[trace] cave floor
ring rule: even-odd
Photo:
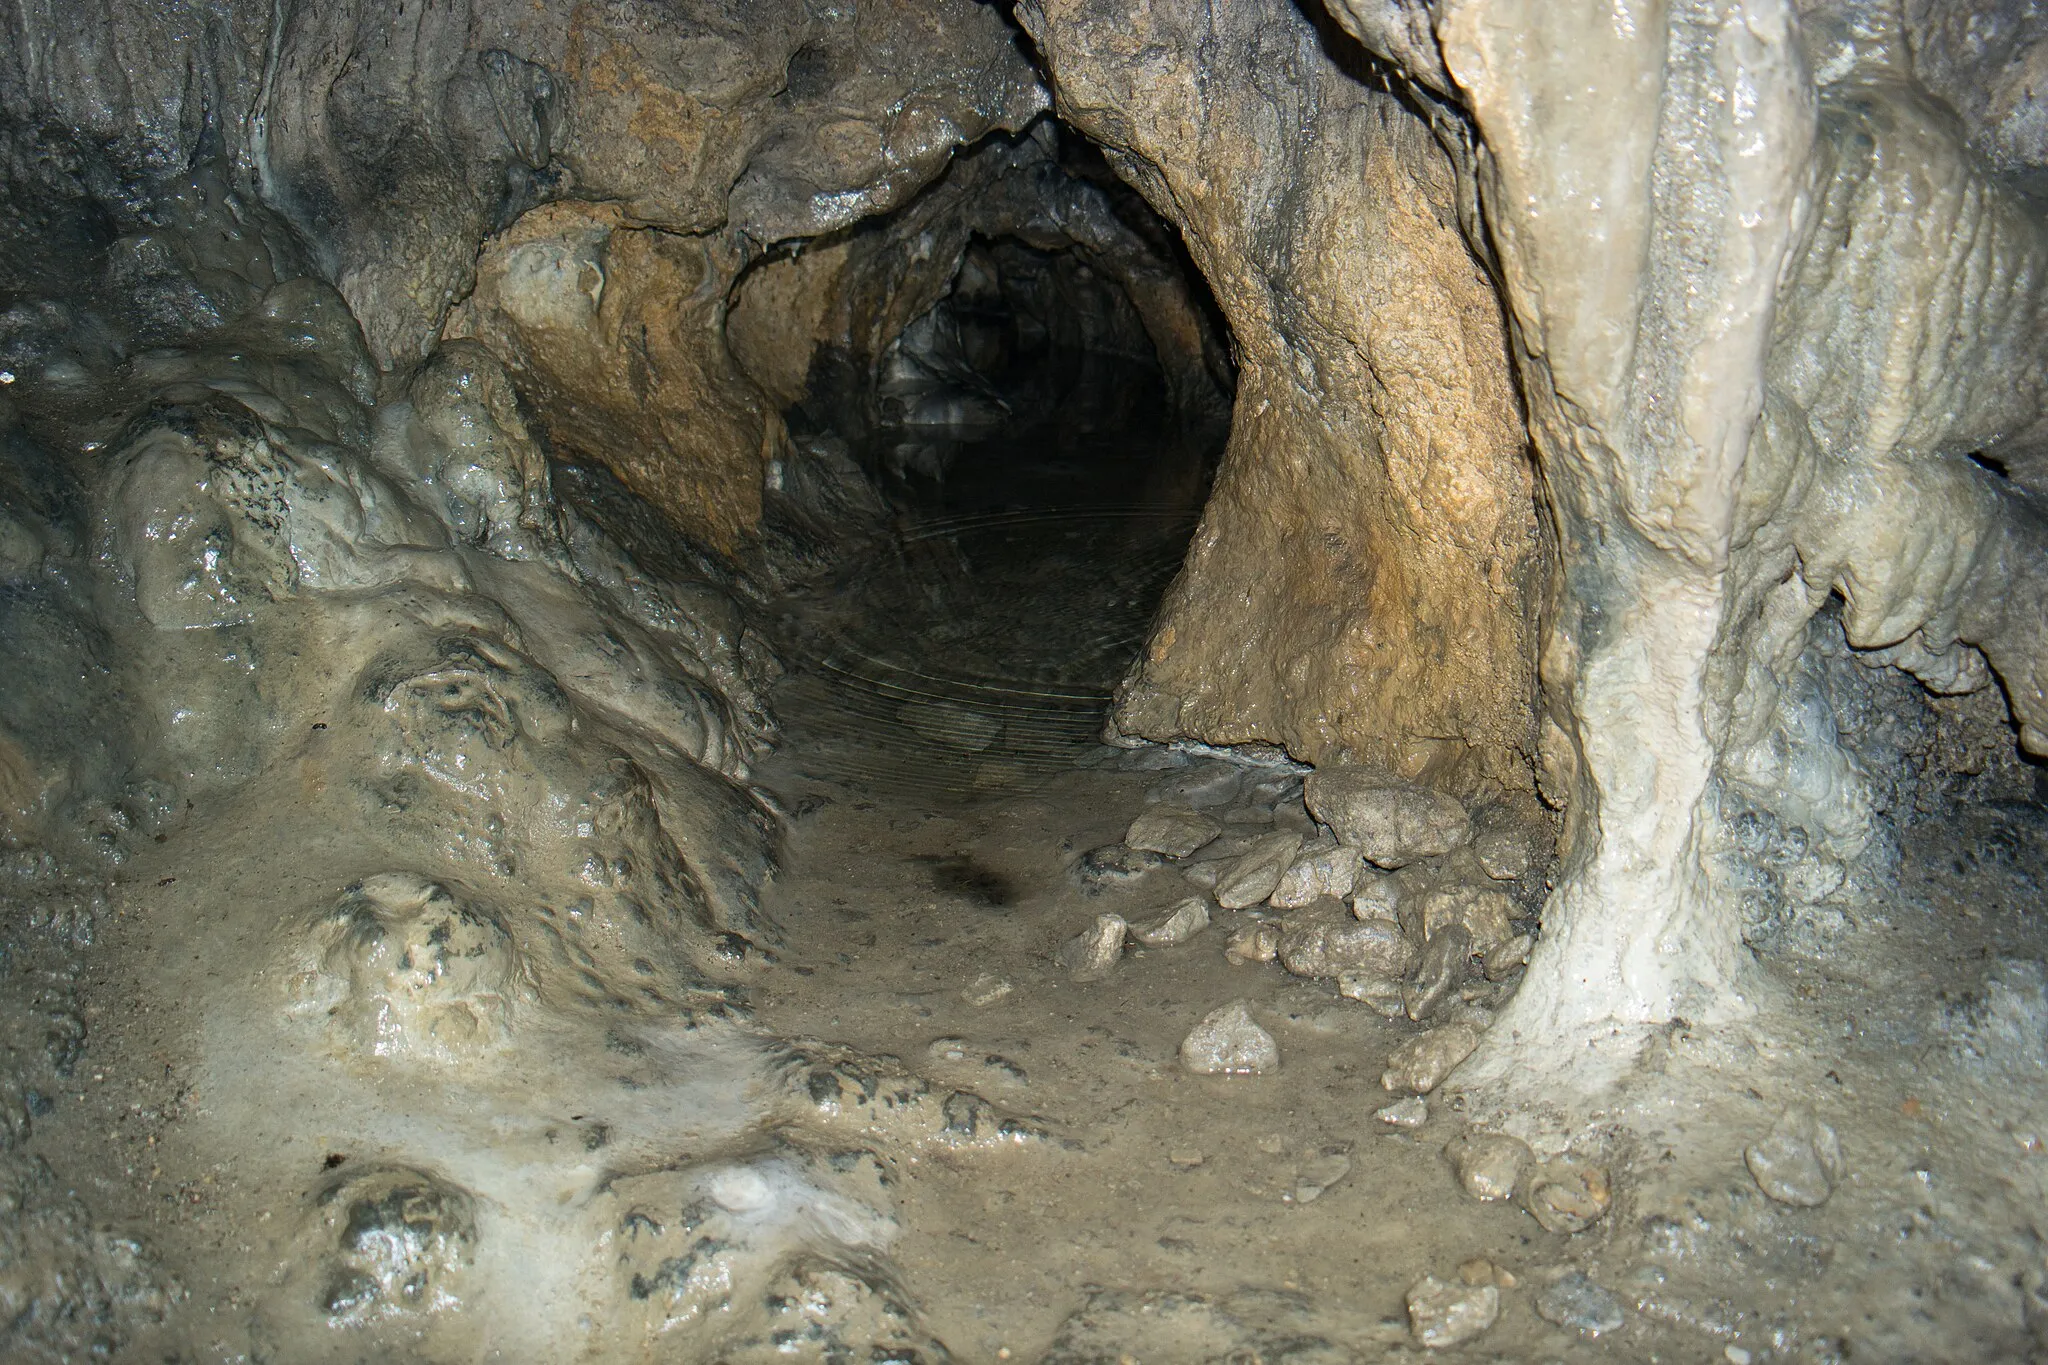
[[[1085,850],[1117,842],[1161,774],[1204,756],[1099,744],[1101,708],[1179,554],[1190,500],[1134,498],[1078,514],[968,506],[901,527],[902,552],[838,593],[793,607],[806,644],[775,698],[784,741],[754,777],[787,815],[787,841],[764,907],[782,943],[746,968],[747,1027],[771,1039],[823,1039],[1015,1121],[996,1141],[916,1141],[876,1130],[901,1230],[889,1254],[894,1281],[955,1358],[970,1361],[1386,1360],[1889,1361],[2028,1359],[2048,1220],[2048,938],[2035,915],[2048,867],[2048,830],[2037,807],[1986,808],[1907,832],[1899,886],[1849,908],[1821,945],[1762,956],[1760,1012],[1739,1029],[1670,1031],[1574,1151],[1612,1172],[1614,1206],[1584,1233],[1548,1233],[1517,1205],[1466,1198],[1442,1153],[1466,1122],[1457,1096],[1431,1096],[1420,1128],[1379,1123],[1386,1056],[1416,1030],[1271,964],[1227,962],[1228,912],[1182,946],[1130,950],[1108,979],[1079,984],[1055,960],[1059,945],[1108,911],[1142,925],[1191,893],[1173,866],[1090,891],[1069,870]],[[16,951],[8,970],[74,1001],[89,1041],[28,1143],[109,1229],[137,1239],[177,1283],[162,1325],[130,1338],[127,1359],[315,1359],[264,1348],[295,1243],[278,1229],[301,1194],[279,1187],[273,1151],[294,1119],[221,1094],[222,1062],[206,1031],[260,917],[199,909],[251,894],[230,834],[203,824],[128,864],[90,951]],[[1821,1208],[1784,1207],[1761,1196],[1742,1157],[1790,1105],[1806,1105],[1838,1131],[1847,1173]],[[1424,1273],[1451,1282],[1481,1257],[1500,1286],[1498,1322],[1465,1344],[1427,1352],[1412,1342],[1403,1296]],[[1180,1040],[1205,1013],[1240,998],[1278,1042],[1282,1064],[1268,1076],[1202,1077],[1178,1065]],[[1546,1291],[1574,1271],[1607,1290],[1623,1321],[1596,1334],[1538,1316]],[[419,1358],[520,1359],[517,1346],[462,1336],[420,1343]],[[286,881],[326,878],[316,843]],[[359,1358],[332,1335],[318,1358]],[[259,1085],[270,1059],[251,1053],[245,1071]]]

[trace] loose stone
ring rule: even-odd
[[[1273,962],[1277,956],[1280,931],[1278,926],[1270,923],[1260,922],[1240,927],[1232,934],[1225,948],[1225,958],[1235,965]]]
[[[1279,909],[1298,909],[1326,897],[1341,899],[1351,894],[1362,864],[1357,850],[1330,842],[1323,846],[1306,849],[1283,873],[1268,903]]]
[[[1611,1204],[1612,1194],[1607,1171],[1602,1167],[1567,1159],[1542,1165],[1531,1174],[1524,1187],[1523,1204],[1542,1227],[1551,1232],[1576,1233],[1585,1230],[1604,1216]]]
[[[1826,1202],[1841,1178],[1843,1166],[1838,1139],[1832,1127],[1818,1120],[1809,1109],[1794,1107],[1785,1111],[1771,1135],[1745,1149],[1745,1162],[1758,1187],[1774,1201],[1798,1207],[1816,1207]]]
[[[1474,841],[1473,850],[1487,875],[1496,880],[1517,880],[1527,875],[1534,863],[1530,842],[1521,831],[1502,829],[1479,835]]]
[[[1209,1013],[1184,1039],[1179,1050],[1184,1068],[1197,1074],[1258,1074],[1274,1071],[1280,1063],[1275,1039],[1252,1019],[1247,1002],[1238,1000]]]
[[[1360,969],[1340,973],[1338,980],[1339,995],[1360,1002],[1389,1019],[1404,1015],[1405,999],[1402,982],[1378,971]]]
[[[1412,1095],[1375,1111],[1375,1118],[1388,1127],[1404,1129],[1418,1128],[1427,1122],[1428,1115],[1427,1103],[1420,1095]]]
[[[1388,1092],[1425,1094],[1435,1089],[1450,1072],[1476,1049],[1481,1037],[1480,1031],[1468,1024],[1451,1024],[1427,1032],[1409,1040],[1395,1049],[1382,1076],[1382,1085]]]
[[[1619,1328],[1625,1318],[1617,1297],[1581,1272],[1573,1271],[1564,1275],[1537,1297],[1535,1307],[1537,1314],[1548,1322],[1595,1337]]]
[[[1219,879],[1216,890],[1217,901],[1225,909],[1244,909],[1267,900],[1277,887],[1281,876],[1301,847],[1301,835],[1291,832],[1279,832],[1260,837]]]
[[[1346,971],[1367,970],[1398,979],[1414,966],[1417,954],[1395,924],[1380,920],[1358,921],[1345,912],[1340,903],[1331,899],[1292,915],[1283,924],[1278,945],[1279,959],[1291,974],[1310,978],[1338,977]]]
[[[1490,888],[1459,886],[1430,892],[1421,898],[1420,918],[1425,940],[1433,939],[1446,928],[1455,925],[1463,928],[1469,937],[1471,954],[1483,956],[1515,937],[1511,922],[1515,908],[1513,901],[1504,893]]]
[[[1136,932],[1135,936],[1140,943],[1152,947],[1170,946],[1183,943],[1207,927],[1210,921],[1207,898],[1191,897],[1182,902],[1167,916]]]
[[[1533,940],[1529,935],[1519,934],[1502,943],[1484,956],[1483,971],[1487,981],[1499,981],[1525,964],[1533,947]]]
[[[1333,1151],[1326,1153],[1302,1167],[1292,1198],[1297,1203],[1309,1203],[1315,1200],[1349,1173],[1352,1163],[1348,1154]]]
[[[1307,808],[1345,844],[1359,849],[1365,858],[1380,867],[1392,869],[1455,849],[1471,840],[1471,822],[1463,806],[1453,798],[1380,772],[1360,768],[1330,767],[1318,769],[1306,779],[1304,792]]]
[[[1499,1312],[1499,1290],[1491,1283],[1479,1286],[1445,1282],[1427,1275],[1410,1289],[1406,1298],[1411,1333],[1417,1343],[1431,1350],[1454,1346],[1477,1337],[1493,1325]]]
[[[1144,852],[1150,852],[1177,859],[1186,857],[1214,840],[1222,832],[1222,825],[1208,816],[1186,807],[1162,806],[1141,814],[1130,826],[1125,837],[1125,846]]]
[[[1205,1158],[1201,1150],[1189,1148],[1169,1150],[1168,1157],[1169,1164],[1181,1168],[1191,1168],[1203,1165]]]
[[[1400,898],[1400,888],[1397,880],[1376,870],[1367,870],[1362,868],[1350,900],[1353,915],[1360,920],[1385,920],[1398,922],[1398,906]]]
[[[1182,869],[1182,877],[1191,884],[1205,891],[1212,891],[1216,886],[1226,865],[1219,861],[1207,861],[1189,864]]]
[[[1404,986],[1404,1008],[1409,1018],[1417,1022],[1425,1021],[1466,978],[1470,953],[1470,937],[1461,924],[1453,924],[1443,928],[1429,940],[1423,951],[1413,980]]]
[[[1166,775],[1152,785],[1145,796],[1148,802],[1200,808],[1210,808],[1228,805],[1237,797],[1243,780],[1243,770],[1234,764],[1218,760],[1209,760],[1195,763]]]
[[[1010,994],[1014,988],[1008,980],[991,973],[981,973],[961,993],[961,998],[969,1005],[978,1008],[985,1007]]]
[[[1114,971],[1121,959],[1128,926],[1121,917],[1113,914],[1101,914],[1091,928],[1067,941],[1059,952],[1059,961],[1067,970],[1071,979],[1077,982],[1090,982],[1104,979]]]
[[[1495,1269],[1490,1260],[1482,1257],[1475,1257],[1461,1263],[1458,1269],[1460,1281],[1469,1286],[1479,1286],[1494,1283]]]
[[[1447,1147],[1445,1152],[1466,1194],[1483,1201],[1503,1201],[1512,1198],[1523,1171],[1534,1162],[1534,1154],[1525,1143],[1511,1135],[1473,1130],[1462,1134]]]

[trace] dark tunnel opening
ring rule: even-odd
[[[1227,324],[1175,231],[1120,180],[1088,140],[1048,117],[1018,138],[997,136],[961,154],[946,174],[900,211],[856,226],[838,242],[806,244],[805,256],[837,253],[836,265],[802,277],[804,254],[770,260],[737,289],[729,335],[741,364],[767,371],[780,334],[768,328],[764,305],[827,318],[797,401],[784,410],[797,454],[770,475],[772,503],[803,516],[855,473],[866,511],[860,550],[790,612],[797,668],[777,709],[796,731],[817,723],[802,747],[811,764],[858,768],[861,780],[924,790],[1005,790],[1066,768],[1097,745],[1113,689],[1136,656],[1197,523],[1228,433],[1235,377]]]

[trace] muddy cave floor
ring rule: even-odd
[[[1230,913],[1180,947],[1132,950],[1108,980],[1079,985],[1054,960],[1057,945],[1109,910],[1142,924],[1190,894],[1173,867],[1091,893],[1067,869],[1084,850],[1117,841],[1166,767],[1191,756],[1096,743],[1105,691],[1137,643],[1189,529],[1187,501],[1132,498],[1082,513],[958,503],[903,529],[904,550],[858,592],[800,604],[812,649],[780,686],[783,746],[755,775],[788,815],[787,843],[765,907],[787,940],[747,985],[753,1025],[771,1036],[815,1038],[901,1059],[903,1068],[1030,1118],[1047,1139],[978,1151],[925,1150],[900,1166],[895,1264],[930,1333],[962,1360],[1380,1359],[1750,1361],[2025,1360],[2037,1350],[2025,1324],[2048,1242],[2048,998],[2031,963],[2048,955],[2036,910],[2048,868],[2048,819],[2035,807],[1985,808],[1908,832],[1896,893],[1856,907],[1821,957],[1766,956],[1770,992],[1752,1025],[1716,1033],[1673,1029],[1594,1153],[1614,1174],[1609,1214],[1577,1236],[1546,1232],[1520,1207],[1465,1197],[1441,1153],[1466,1122],[1455,1099],[1431,1096],[1427,1123],[1405,1131],[1375,1122],[1387,1054],[1416,1030],[1270,964],[1226,962]],[[237,946],[150,912],[150,888],[207,855],[176,840],[135,857],[73,976],[45,987],[72,995],[87,1027],[85,1052],[36,1122],[30,1144],[109,1226],[148,1245],[180,1287],[164,1325],[122,1352],[132,1358],[249,1359],[246,1320],[263,1313],[262,1225],[303,1192],[273,1189],[278,1154],[238,1149],[207,1123],[193,1040],[206,995],[159,969],[173,958],[232,974]],[[1741,1156],[1793,1104],[1809,1106],[1839,1132],[1847,1175],[1822,1208],[1785,1208],[1761,1196]],[[1452,1281],[1473,1257],[1511,1273],[1495,1326],[1465,1346],[1427,1353],[1410,1340],[1403,1294],[1425,1272]],[[1282,1065],[1270,1076],[1196,1077],[1177,1064],[1180,1040],[1206,1012],[1240,997],[1278,1041]],[[1625,1320],[1596,1338],[1537,1316],[1537,1296],[1573,1269],[1614,1293]],[[323,1139],[307,1134],[292,1161],[313,1162]],[[16,955],[17,982],[36,976],[34,954]]]

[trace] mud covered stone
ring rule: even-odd
[[[1261,921],[1243,926],[1232,932],[1225,949],[1225,958],[1235,965],[1253,964],[1271,962],[1276,960],[1281,932],[1279,925]]]
[[[392,1315],[422,1315],[462,1303],[464,1275],[474,1258],[477,1231],[473,1199],[465,1192],[420,1170],[396,1166],[367,1169],[329,1184],[315,1197],[315,1238],[324,1244],[315,1303],[320,1312],[336,1323],[355,1323]]]
[[[1298,909],[1324,898],[1342,898],[1351,894],[1361,869],[1361,859],[1357,850],[1326,840],[1302,851],[1283,873],[1268,902],[1277,909]]]
[[[1179,1051],[1183,1067],[1197,1074],[1262,1074],[1278,1069],[1279,1053],[1275,1039],[1252,1019],[1247,1002],[1239,1000],[1211,1012],[1184,1038]]]
[[[1774,1201],[1797,1207],[1817,1207],[1826,1202],[1843,1175],[1843,1164],[1838,1139],[1832,1127],[1818,1120],[1810,1110],[1796,1106],[1783,1112],[1771,1135],[1745,1149],[1745,1162],[1758,1187]]]
[[[1408,1129],[1422,1126],[1428,1120],[1428,1108],[1425,1100],[1420,1095],[1412,1095],[1375,1111],[1375,1118],[1381,1123],[1391,1128]]]
[[[1243,783],[1244,770],[1233,763],[1207,759],[1169,773],[1155,782],[1147,792],[1146,799],[1151,802],[1204,809],[1229,805],[1237,796]]]
[[[1547,1231],[1578,1234],[1603,1218],[1613,1202],[1609,1175],[1605,1167],[1570,1158],[1541,1164],[1528,1175],[1523,1187],[1522,1201],[1525,1208]]]
[[[1499,1289],[1492,1284],[1470,1285],[1460,1282],[1447,1282],[1427,1274],[1407,1292],[1406,1302],[1411,1334],[1417,1343],[1432,1350],[1450,1347],[1472,1340],[1492,1327],[1499,1313]]]
[[[1419,1035],[1398,1046],[1390,1057],[1381,1082],[1387,1091],[1426,1094],[1435,1089],[1450,1072],[1476,1049],[1481,1037],[1481,1031],[1470,1024],[1452,1023]]]
[[[1404,984],[1404,1010],[1411,1020],[1421,1022],[1433,1016],[1469,974],[1470,938],[1462,924],[1454,923],[1443,928],[1428,941],[1420,955],[1413,980]]]
[[[1280,962],[1292,975],[1313,978],[1341,977],[1342,973],[1368,971],[1396,979],[1412,969],[1417,959],[1416,950],[1395,924],[1382,920],[1359,921],[1332,899],[1299,911],[1284,920],[1277,949]]]
[[[1339,996],[1362,1003],[1390,1020],[1405,1013],[1405,999],[1402,981],[1380,972],[1371,970],[1354,970],[1341,973],[1338,978]]]
[[[1206,929],[1210,921],[1207,898],[1191,897],[1182,901],[1166,916],[1135,932],[1134,937],[1142,944],[1149,947],[1160,947],[1180,944]]]
[[[1538,1316],[1551,1323],[1593,1337],[1618,1329],[1625,1319],[1619,1298],[1582,1272],[1572,1271],[1563,1275],[1536,1297],[1535,1308]]]
[[[1470,841],[1472,834],[1470,818],[1462,804],[1446,795],[1368,768],[1320,767],[1305,780],[1304,796],[1308,809],[1345,844],[1359,849],[1365,859],[1382,868],[1397,869],[1424,858],[1444,854]]]
[[[1089,850],[1074,866],[1073,875],[1082,888],[1092,894],[1103,890],[1136,882],[1150,872],[1166,863],[1167,859],[1155,852],[1135,849],[1123,844],[1112,844]]]
[[[1295,857],[1302,845],[1301,835],[1290,831],[1281,831],[1259,837],[1219,878],[1215,892],[1218,904],[1229,910],[1244,909],[1267,900],[1277,888],[1282,875]]]
[[[1184,858],[1208,844],[1221,833],[1222,827],[1215,819],[1187,807],[1163,805],[1137,816],[1126,833],[1125,846],[1139,851],[1156,853],[1172,858]]]
[[[1486,887],[1457,885],[1428,891],[1419,899],[1419,918],[1425,940],[1433,939],[1447,927],[1458,926],[1466,930],[1471,954],[1483,957],[1514,937],[1513,922],[1516,906],[1505,893]]]

